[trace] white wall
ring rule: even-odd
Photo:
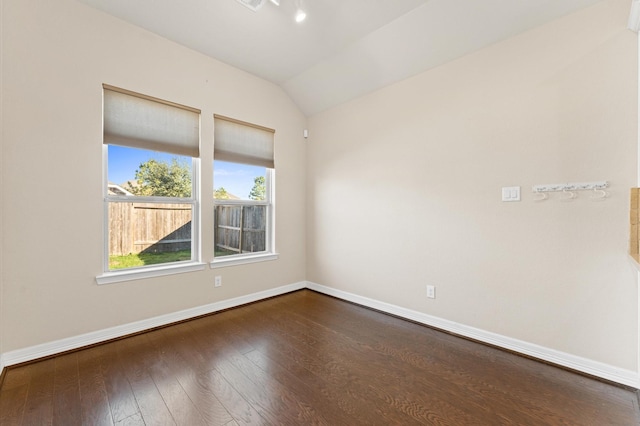
[[[0,332],[3,353],[61,339],[303,281],[305,277],[305,211],[305,144],[301,133],[307,121],[284,92],[276,86],[71,0],[5,0],[2,21],[3,50],[2,115],[3,124],[2,191],[3,236],[2,307]],[[277,230],[276,245],[281,257],[277,261],[176,275],[153,279],[98,286],[94,278],[101,273],[103,248],[102,151],[102,82],[197,108],[202,109],[202,194],[212,194],[213,113],[225,115],[276,129]],[[202,196],[203,262],[211,261],[213,254],[212,198]],[[213,275],[223,275],[223,287],[213,290]]]
[[[313,282],[631,371],[638,371],[638,287],[636,271],[628,259],[628,190],[637,184],[637,36],[625,28],[630,7],[626,0],[606,0],[594,6],[310,118],[310,136],[307,154],[307,279]],[[557,193],[544,203],[533,201],[532,184],[610,180],[610,199],[594,203],[585,192],[572,202],[561,202]],[[502,203],[500,198],[502,186],[522,186],[522,202]],[[426,299],[425,284],[437,285],[437,299]]]

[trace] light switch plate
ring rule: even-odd
[[[520,188],[521,187],[518,186],[514,187],[503,187],[502,190],[502,201],[507,202],[520,201]]]

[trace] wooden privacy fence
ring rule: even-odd
[[[215,238],[216,250],[222,249],[231,252],[239,253],[260,252],[266,250],[266,206],[262,205],[249,206],[237,205],[219,205],[215,207]]]
[[[109,255],[126,255],[131,253],[135,254],[143,252],[172,252],[191,249],[191,232],[192,206],[188,204],[168,204],[121,202],[110,202],[109,207]]]

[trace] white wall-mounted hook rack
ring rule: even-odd
[[[609,187],[609,183],[606,181],[599,181],[595,182],[569,183],[555,184],[533,185],[533,193],[552,192],[570,192],[586,190],[603,190]]]

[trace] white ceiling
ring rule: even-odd
[[[593,0],[301,0],[308,17],[301,25],[293,21],[296,0],[281,0],[279,7],[268,1],[256,13],[234,0],[77,0],[188,47],[280,85],[292,98],[306,115],[311,115],[474,51],[597,2]]]

